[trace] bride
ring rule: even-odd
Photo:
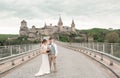
[[[36,75],[35,73],[35,76],[39,76],[43,75],[48,74],[50,73],[50,69],[48,57],[47,48],[47,40],[45,39],[44,38],[41,45],[41,49],[40,50],[42,54],[42,63],[39,71]]]

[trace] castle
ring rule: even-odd
[[[63,23],[61,17],[59,17],[58,25],[52,26],[52,24],[48,25],[46,25],[46,22],[44,26],[45,27],[40,28],[36,28],[33,24],[32,28],[28,28],[27,26],[27,22],[25,20],[21,21],[21,24],[19,34],[21,36],[28,36],[28,40],[31,40],[32,41],[41,39],[42,36],[55,36],[53,37],[58,38],[58,35],[61,33],[67,33],[72,32],[76,32],[74,20],[72,20],[71,27],[69,26],[63,26]]]

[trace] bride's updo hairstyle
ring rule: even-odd
[[[48,41],[45,39],[43,39],[42,44],[43,44]]]

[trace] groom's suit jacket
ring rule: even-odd
[[[48,49],[50,49],[49,55],[53,55],[57,56],[58,53],[57,46],[55,43],[50,44],[48,45]]]

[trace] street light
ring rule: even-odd
[[[10,46],[10,38],[8,36],[9,45],[10,55],[14,54],[12,52],[12,46]]]
[[[26,39],[22,38],[21,45],[22,45],[24,40]]]
[[[23,37],[22,41],[24,42],[25,39]]]
[[[8,40],[10,46],[10,38],[8,36]]]

